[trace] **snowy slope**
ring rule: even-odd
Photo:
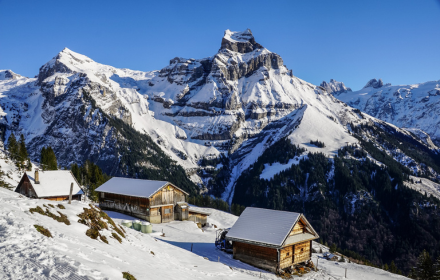
[[[343,92],[336,95],[338,99],[345,102],[351,106],[357,108],[366,113],[384,121],[394,124],[399,127],[413,129],[416,134],[422,138],[424,133],[428,134],[436,146],[440,146],[440,119],[438,113],[440,109],[440,80],[423,83],[410,85],[396,85],[384,84],[377,81],[369,82],[363,89],[352,92]],[[425,140],[429,144],[430,140],[429,137]]]
[[[85,235],[87,227],[77,222],[77,215],[88,205],[75,201],[70,205],[62,201],[66,209],[49,208],[53,213],[57,210],[66,215],[72,224],[66,225],[45,216],[29,213],[29,208],[39,206],[45,209],[44,204],[48,205],[52,201],[38,200],[31,200],[11,191],[0,189],[0,200],[2,204],[0,215],[0,275],[2,279],[122,279],[122,272],[128,271],[138,279],[244,279],[259,278],[261,273],[263,279],[278,279],[274,274],[262,271],[232,259],[231,256],[218,251],[214,247],[215,232],[213,227],[206,228],[203,232],[193,222],[173,222],[161,225],[154,225],[154,230],[159,231],[150,235],[144,234],[126,228],[126,237],[120,245],[114,238],[108,238],[109,244],[91,239]],[[304,279],[326,279],[337,276],[341,273],[340,266],[348,266],[350,272],[360,277],[351,279],[403,279],[401,277],[373,268],[350,264],[339,265],[320,261],[322,270],[304,277]],[[212,213],[210,222],[222,226],[231,226],[237,218],[226,213],[206,208]],[[35,224],[43,225],[51,231],[53,238],[46,237],[37,232],[33,226]],[[194,243],[194,253],[190,253],[190,243]],[[159,237],[162,227],[166,237]],[[121,214],[109,212],[110,216],[116,216]],[[109,230],[103,233],[109,236]]]

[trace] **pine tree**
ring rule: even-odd
[[[438,258],[433,265],[433,277],[432,279],[436,280],[440,280],[440,257],[438,257]]]
[[[28,157],[28,153],[26,147],[25,139],[23,134],[20,135],[19,148],[18,152],[19,156],[19,159],[21,162],[26,160]]]
[[[57,160],[54,152],[50,146],[46,148],[44,146],[41,151],[41,158],[40,162],[42,166],[43,170],[57,170],[58,168],[57,164]]]
[[[18,155],[18,145],[14,134],[12,132],[8,139],[8,150],[10,154],[11,159],[16,160]]]
[[[397,268],[393,260],[390,265],[389,270],[391,273],[395,273],[397,272]]]
[[[389,271],[389,267],[388,264],[385,264],[383,268],[385,271]]]
[[[416,264],[414,279],[421,280],[431,280],[433,276],[433,267],[432,260],[429,254],[425,249],[420,255],[417,261],[417,266]]]

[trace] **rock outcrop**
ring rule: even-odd
[[[338,95],[341,93],[346,92],[350,92],[352,91],[351,88],[346,87],[343,82],[339,82],[333,79],[330,79],[330,82],[323,81],[320,85],[322,87],[329,93],[333,94],[334,95]]]

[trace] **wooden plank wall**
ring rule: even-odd
[[[234,259],[237,259],[254,266],[272,271],[276,271],[277,265],[278,254],[276,249],[269,248],[250,244],[233,241],[233,255]]]
[[[188,218],[189,221],[192,221],[196,223],[201,223],[203,226],[207,224],[207,216],[202,214],[196,213],[189,213]]]
[[[293,246],[287,246],[280,250],[280,268],[283,269],[292,265],[293,261]]]
[[[56,197],[52,197],[42,198],[44,199],[54,201],[64,201],[69,199],[69,196],[60,196]],[[72,195],[72,200],[80,200],[81,195]]]
[[[294,254],[293,263],[295,264],[299,263],[304,262],[310,259],[311,248],[310,247],[311,242],[310,241],[306,241],[304,242],[298,243],[294,245]]]
[[[175,204],[178,202],[186,202],[186,197],[184,193],[170,185],[165,187],[160,191],[151,197],[150,200],[151,206],[170,204]]]
[[[162,221],[162,223],[169,222],[174,220],[174,216],[173,205],[169,206],[160,207],[161,211]],[[169,213],[166,213],[168,209]]]
[[[290,232],[289,236],[293,236],[292,235],[304,233],[305,227],[304,223],[300,220],[295,224],[295,225],[291,232]]]

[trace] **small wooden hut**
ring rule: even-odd
[[[125,213],[148,221],[152,223],[163,223],[175,220],[188,220],[188,205],[186,202],[188,193],[174,185],[166,181],[159,181],[114,177],[95,190],[99,193],[99,204],[100,208]]]
[[[196,223],[200,223],[203,227],[204,226],[207,224],[207,219],[210,214],[210,213],[197,209],[195,209],[190,207],[189,210],[189,216],[188,220],[192,221]]]
[[[77,180],[69,170],[62,170],[40,171],[36,168],[33,176],[24,173],[15,191],[25,196],[32,198],[60,201],[69,199],[71,185],[73,182],[72,200],[81,200],[81,196],[84,194]]]
[[[312,250],[312,240],[319,238],[319,236],[306,219],[304,215],[299,213],[249,207],[247,207],[234,225],[228,232],[226,236],[226,240],[232,241],[234,258],[263,269],[275,272],[292,266],[296,264],[308,262],[311,258]]]

